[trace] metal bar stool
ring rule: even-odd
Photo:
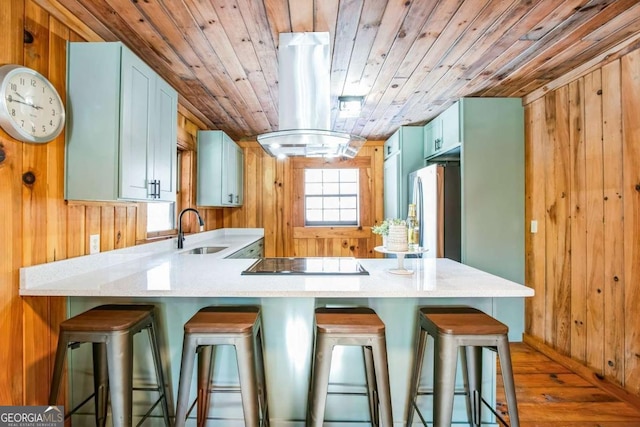
[[[425,349],[428,335],[434,338],[434,427],[451,427],[458,348],[461,353],[468,418],[470,423],[475,426],[481,426],[481,404],[484,403],[489,409],[503,424],[508,425],[500,416],[481,396],[482,374],[482,348],[486,347],[497,351],[500,361],[511,426],[519,427],[519,420],[508,338],[508,327],[499,321],[477,309],[469,307],[441,306],[422,307],[418,312],[418,327],[415,352],[416,356],[412,375],[410,396],[408,404],[407,426],[411,426],[415,408],[423,424],[427,425],[416,404],[416,399],[419,394],[431,394],[418,391]]]
[[[233,345],[236,352],[241,395],[245,426],[256,427],[262,424],[268,426],[269,421],[263,355],[262,332],[260,308],[256,306],[219,306],[201,308],[184,326],[184,336],[175,427],[184,426],[188,415],[193,406],[189,407],[189,395],[194,364],[194,356],[198,352],[198,392],[195,404],[197,404],[197,426],[204,426],[209,408],[209,393],[219,391],[221,388],[211,387],[213,365],[212,360],[213,354],[212,347],[218,345]]]
[[[114,304],[99,306],[66,320],[61,323],[49,400],[50,405],[56,404],[63,373],[67,349],[73,349],[84,343],[93,343],[94,393],[69,412],[66,417],[70,416],[94,396],[96,425],[104,426],[106,422],[108,401],[110,395],[113,422],[114,426],[132,426],[132,390],[149,390],[159,392],[159,397],[144,416],[138,425],[142,424],[158,404],[162,402],[162,407],[165,424],[170,425],[162,364],[157,339],[153,305],[124,305]],[[144,329],[148,330],[155,367],[158,385],[154,387],[133,387],[133,336]]]
[[[353,346],[361,346],[363,350],[367,383],[367,392],[372,423],[378,426],[381,417],[384,427],[392,427],[393,423],[386,347],[385,326],[373,309],[356,307],[354,308],[316,308],[315,313],[316,330],[307,418],[307,426],[321,427],[323,423],[328,390],[332,354],[334,346],[338,345]]]

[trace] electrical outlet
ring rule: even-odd
[[[533,233],[537,233],[538,231],[538,225],[536,220],[532,220],[530,226],[530,232]]]
[[[89,248],[89,253],[91,254],[95,254],[100,252],[100,235],[98,234],[92,234],[94,235],[90,235]]]

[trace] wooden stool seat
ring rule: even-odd
[[[421,309],[422,315],[437,328],[439,333],[455,335],[479,335],[502,334],[508,333],[508,327],[494,318],[479,310],[469,307],[457,307],[425,307]]]
[[[111,402],[113,425],[117,427],[130,427],[133,421],[132,408],[132,390],[144,390],[157,392],[159,397],[150,410],[143,417],[143,422],[157,404],[161,403],[165,425],[170,426],[168,407],[162,362],[156,334],[154,305],[112,304],[99,306],[66,320],[61,323],[49,399],[49,405],[56,405],[62,380],[67,349],[74,348],[83,343],[93,343],[93,367],[95,418],[97,426],[104,426],[107,418],[107,405]],[[157,381],[157,386],[133,387],[133,336],[144,329],[148,330]],[[70,416],[92,398],[90,397],[65,415]]]
[[[515,427],[519,426],[519,421],[508,339],[508,327],[497,320],[481,311],[471,307],[441,306],[426,306],[418,310],[418,320],[415,357],[408,405],[407,426],[411,426],[415,409],[419,414],[423,424],[427,425],[418,408],[416,401],[418,394],[432,394],[428,392],[419,392],[420,379],[428,334],[434,339],[434,383],[433,426],[438,427],[450,427],[452,422],[453,403],[455,391],[455,381],[458,350],[460,349],[464,382],[468,421],[474,426],[480,426],[482,422],[481,406],[484,402],[482,398],[482,348],[486,347],[497,350],[501,365],[503,381],[510,416],[511,426]],[[490,412],[503,421],[494,409],[489,407]]]
[[[258,320],[260,309],[254,306],[242,307],[235,307],[206,307],[198,311],[184,326],[185,333],[251,333]]]
[[[384,333],[385,326],[374,310],[367,308],[356,307],[354,308],[318,308],[315,312],[316,326],[320,332],[324,333],[349,334],[375,334]]]
[[[392,427],[392,412],[386,347],[385,326],[373,309],[359,307],[347,308],[316,308],[315,313],[316,330],[306,425],[313,427],[322,427],[329,385],[330,372],[333,349],[336,345],[357,346],[362,347],[364,360],[367,394],[372,425],[380,426],[380,419],[384,427]]]
[[[121,331],[134,328],[138,323],[145,321],[154,309],[154,305],[125,305],[114,304],[110,305],[102,305],[73,317],[62,322],[60,326],[60,331],[85,331],[89,332],[104,331]]]
[[[262,425],[269,426],[269,421],[263,356],[260,306],[213,306],[200,309],[184,326],[184,337],[178,393],[175,427],[180,427],[185,425],[190,410],[189,398],[195,354],[198,354],[197,385],[197,426],[204,426],[209,412],[209,394],[217,388],[212,386],[213,361],[213,347],[220,345],[231,345],[235,348],[238,367],[239,383],[245,426],[258,427],[262,421]]]

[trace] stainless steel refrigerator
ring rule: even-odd
[[[417,216],[420,222],[420,246],[429,250],[423,256],[428,257],[445,257],[461,262],[461,191],[460,168],[459,162],[448,162],[442,165],[436,164],[425,167],[409,174],[409,194],[411,202],[416,204]]]

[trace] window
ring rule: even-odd
[[[151,203],[147,203],[147,232],[155,232],[167,230],[171,230],[175,228],[175,202],[153,202]]]
[[[305,226],[357,226],[359,221],[359,169],[347,169],[332,168],[328,169],[304,169],[304,198]]]
[[[176,227],[176,202],[146,202],[147,212],[147,237],[151,237],[171,233]],[[177,150],[177,166],[176,185],[179,190],[181,183],[180,181],[181,171],[182,150]]]

